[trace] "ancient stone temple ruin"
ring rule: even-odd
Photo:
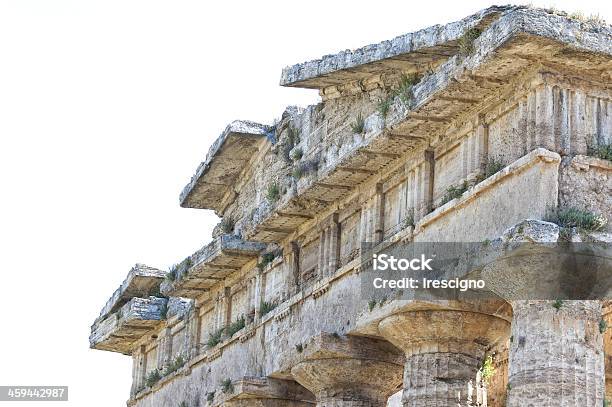
[[[607,299],[612,288],[607,252],[592,254],[602,271],[590,286],[599,296],[582,300],[538,297],[540,275],[554,282],[563,267],[554,261],[536,261],[541,252],[517,251],[513,243],[611,242],[607,220],[612,214],[612,29],[601,21],[550,10],[508,6],[490,8],[453,23],[437,25],[387,41],[284,68],[280,85],[320,90],[321,103],[303,108],[289,106],[272,126],[237,120],[226,126],[179,197],[182,207],[213,210],[222,219],[212,232],[213,241],[167,271],[137,264],[101,311],[92,328],[90,347],[132,356],[132,385],[128,405],[141,407],[252,406],[455,406],[603,406],[612,396],[612,308]],[[450,270],[453,279],[480,276],[494,295],[481,300],[370,297],[363,287],[365,241],[374,252],[421,242],[478,242],[491,249],[486,261]]]

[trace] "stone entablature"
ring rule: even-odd
[[[263,405],[378,406],[393,392],[403,389],[405,406],[458,402],[469,406],[488,406],[523,405],[529,382],[549,398],[560,391],[579,394],[592,390],[581,405],[596,406],[603,398],[603,361],[593,362],[593,369],[558,368],[587,384],[551,386],[539,377],[529,378],[513,361],[530,359],[530,353],[513,343],[511,331],[546,346],[558,334],[545,303],[519,304],[505,290],[512,282],[483,264],[455,270],[455,276],[486,275],[500,298],[488,303],[435,302],[389,299],[371,306],[371,299],[360,297],[361,242],[372,242],[376,252],[406,242],[487,242],[491,261],[511,255],[505,245],[516,240],[558,242],[559,226],[543,221],[556,208],[580,207],[612,219],[611,161],[590,156],[592,149],[612,143],[611,28],[539,10],[519,7],[495,7],[446,26],[437,26],[384,43],[284,69],[282,85],[319,88],[324,102],[304,109],[290,107],[274,127],[235,121],[222,133],[180,198],[182,206],[211,209],[224,218],[213,234],[214,240],[171,270],[160,289],[170,304],[182,304],[180,313],[174,312],[132,338],[118,350],[134,357],[134,380],[130,402],[140,407],[178,404],[219,406]],[[593,327],[602,305],[586,303],[559,316],[568,323]],[[113,298],[102,312],[107,319],[93,327],[97,339],[104,332],[125,333]],[[486,386],[482,378],[483,357],[493,354],[502,373]],[[596,359],[604,336],[593,331],[583,354]],[[569,231],[572,240],[610,241],[606,233],[582,235]],[[547,330],[543,339],[532,329],[540,317]],[[465,32],[479,29],[465,53]],[[416,73],[407,89],[397,81]],[[119,301],[142,302],[126,293]],[[395,374],[379,383],[365,379]],[[94,340],[92,347],[107,346],[108,340]],[[568,346],[579,346],[577,339],[567,337]],[[432,363],[448,367],[433,372]],[[565,358],[563,351],[552,352],[553,357]],[[354,127],[360,116],[363,120],[360,131]],[[358,348],[373,350],[366,356]],[[459,391],[463,398],[450,400]]]

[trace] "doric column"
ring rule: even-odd
[[[296,381],[312,392],[316,396],[317,407],[385,407],[388,399],[401,385],[403,356],[396,349],[385,341],[359,337],[343,336],[328,334],[321,334],[312,339],[304,348],[301,360],[292,368],[291,372]]]
[[[429,406],[434,407],[459,406],[470,406],[476,399],[476,383],[477,373],[482,364],[487,350],[508,335],[509,329],[508,321],[494,316],[468,311],[434,310],[403,312],[384,318],[379,324],[379,332],[390,342],[405,352],[406,358],[404,373],[403,405],[413,407]]]
[[[604,368],[603,339],[599,327],[601,316],[601,305],[599,301],[533,301],[520,300],[511,302],[513,310],[512,339],[510,350],[508,407],[526,406],[537,401],[537,405],[566,407],[575,406],[594,407],[603,405],[604,387]]]
[[[511,304],[513,313],[509,361],[508,397],[507,406],[516,407],[528,405],[566,407],[602,407],[605,390],[603,328],[600,324],[602,317],[602,305],[600,301],[584,299],[595,296],[606,283],[598,283],[597,276],[606,276],[605,268],[600,267],[604,256],[591,254],[590,246],[546,243],[556,242],[559,231],[557,226],[550,223],[534,221],[525,221],[506,233],[508,244],[499,258],[486,266],[481,274],[488,287]],[[569,298],[578,300],[555,300],[555,298]],[[533,243],[523,243],[528,237]]]

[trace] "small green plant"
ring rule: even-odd
[[[576,228],[580,230],[590,232],[602,230],[607,223],[607,219],[604,217],[585,210],[574,208],[568,208],[555,212],[549,213],[547,216],[547,220],[557,224],[563,228]]]
[[[297,179],[301,179],[304,175],[305,174],[304,170],[302,166],[298,164],[298,165],[295,166],[292,172],[292,174],[293,178]]]
[[[213,401],[215,396],[215,391],[211,391],[213,392],[208,392],[206,397],[208,402],[209,402],[209,403]]]
[[[494,159],[490,159],[485,166],[484,170],[481,174],[476,177],[475,182],[477,184],[481,182],[490,177],[498,172],[506,166],[505,164]]]
[[[458,198],[462,196],[464,192],[466,192],[469,187],[468,181],[464,181],[461,185],[457,186],[451,186],[447,188],[446,192],[441,201],[441,206],[449,202],[454,199]]]
[[[606,320],[605,319],[601,319],[599,322],[599,330],[601,334],[604,334],[608,327],[608,324]]]
[[[262,261],[258,263],[257,266],[260,270],[262,270],[276,258],[275,254],[271,252],[267,253],[265,253],[262,257]]]
[[[351,123],[351,129],[354,135],[355,134],[362,134],[364,133],[365,125],[365,121],[362,114],[360,112],[353,123]]]
[[[385,303],[387,301],[387,297],[385,296],[384,296],[380,299],[379,303],[379,307],[382,307]]]
[[[273,302],[262,301],[259,308],[259,313],[260,317],[262,317],[272,311],[277,307],[277,304]]]
[[[513,334],[511,337],[510,335],[510,343],[513,343],[514,338]]]
[[[612,401],[608,399],[604,399],[606,398],[604,396],[603,407],[611,407],[612,405]]]
[[[187,401],[182,401],[179,405],[179,407],[188,407],[187,403],[185,402]]]
[[[289,144],[293,146],[299,143],[300,139],[300,130],[296,127],[292,125],[290,125],[287,130],[287,136]]]
[[[176,280],[176,265],[173,265],[170,270],[166,273],[165,278],[166,280],[171,282]]]
[[[154,386],[161,378],[160,370],[156,369],[155,369],[148,374],[145,380],[147,386],[150,387]]]
[[[477,28],[471,28],[466,30],[458,40],[459,52],[461,56],[467,56],[471,54],[474,50],[474,41],[481,35],[481,30]]]
[[[488,384],[490,380],[493,376],[495,373],[495,368],[493,363],[493,359],[492,355],[488,355],[484,360],[481,369],[482,379]]]
[[[368,308],[370,312],[374,309],[377,303],[378,302],[374,299],[370,299],[368,302]]]
[[[246,324],[244,315],[242,315],[235,321],[230,324],[227,329],[227,334],[230,338],[236,333],[245,327]]]
[[[552,305],[556,310],[560,310],[563,305],[563,300],[559,299],[558,299],[554,301]]]
[[[167,303],[165,303],[161,306],[160,311],[160,318],[163,320],[167,319],[167,315],[168,309]]]
[[[588,149],[588,154],[591,156],[610,161],[612,161],[612,144],[605,144],[597,147],[592,148],[592,147]]]
[[[408,105],[411,100],[413,95],[412,90],[413,86],[420,80],[419,74],[413,73],[412,74],[406,75],[404,74],[401,76],[399,86],[396,93],[400,100],[404,105]]]
[[[303,351],[303,345],[300,343],[295,345],[296,350],[298,353],[302,353]]]
[[[491,243],[490,239],[485,239],[483,242],[483,247],[488,247]]]
[[[387,97],[383,99],[382,100],[381,98],[378,104],[377,109],[382,118],[384,119],[386,118],[391,106],[393,99],[392,95]]]
[[[221,343],[225,329],[224,327],[223,327],[210,334],[206,344],[209,348],[212,348]]]
[[[230,216],[225,216],[222,220],[220,224],[221,229],[225,234],[233,233],[235,225],[235,223],[234,219]]]
[[[495,174],[507,166],[503,162],[493,159],[489,159],[485,167],[485,177],[487,178]]]
[[[280,190],[277,184],[273,183],[269,185],[268,186],[266,193],[266,197],[270,203],[277,202],[280,197]]]
[[[303,152],[302,148],[295,148],[297,149],[293,149],[290,155],[290,158],[294,161],[299,161],[303,156]]]
[[[512,387],[510,383],[508,383],[507,385],[507,389],[509,392],[512,388]]]
[[[178,355],[175,359],[170,362],[166,367],[163,374],[166,376],[180,369],[185,365],[185,361],[182,355]]]
[[[402,223],[403,228],[413,227],[415,226],[414,217],[414,210],[410,210],[406,217],[404,219]]]
[[[221,386],[222,392],[226,394],[231,393],[235,390],[234,389],[232,382],[230,378],[227,378],[221,381]]]

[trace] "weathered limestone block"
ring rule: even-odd
[[[115,312],[133,297],[147,297],[150,295],[154,295],[159,292],[159,287],[165,276],[165,272],[143,264],[134,265],[121,285],[113,294],[109,299],[101,311],[99,318],[103,318],[113,312]]]
[[[223,132],[212,145],[206,158],[200,165],[189,183],[184,189],[180,197],[181,206],[193,208],[211,208],[221,214],[227,205],[229,200],[233,200],[235,194],[233,187],[240,174],[248,164],[259,147],[260,141],[265,140],[270,128],[264,125],[247,121],[241,121],[237,120],[228,125]]]
[[[392,315],[382,320],[379,325],[379,331],[386,339],[405,352],[406,358],[404,378],[403,406],[470,406],[472,401],[476,401],[476,389],[477,373],[483,362],[487,351],[497,343],[507,338],[510,329],[508,321],[495,316],[465,311],[435,310],[425,310]]]
[[[398,388],[401,383],[402,363],[403,359],[399,351],[383,341],[365,338],[327,334],[321,334],[305,345],[302,359],[291,369],[291,373],[295,380],[311,391],[315,395],[318,407],[382,407],[386,405],[388,399]]]
[[[160,326],[161,321],[165,318],[167,299],[155,297],[150,297],[146,298],[133,298],[127,303],[117,312],[112,314],[105,319],[99,321],[92,326],[92,332],[90,338],[90,347],[97,349],[113,351],[127,354],[131,354],[134,344],[148,332]]]

